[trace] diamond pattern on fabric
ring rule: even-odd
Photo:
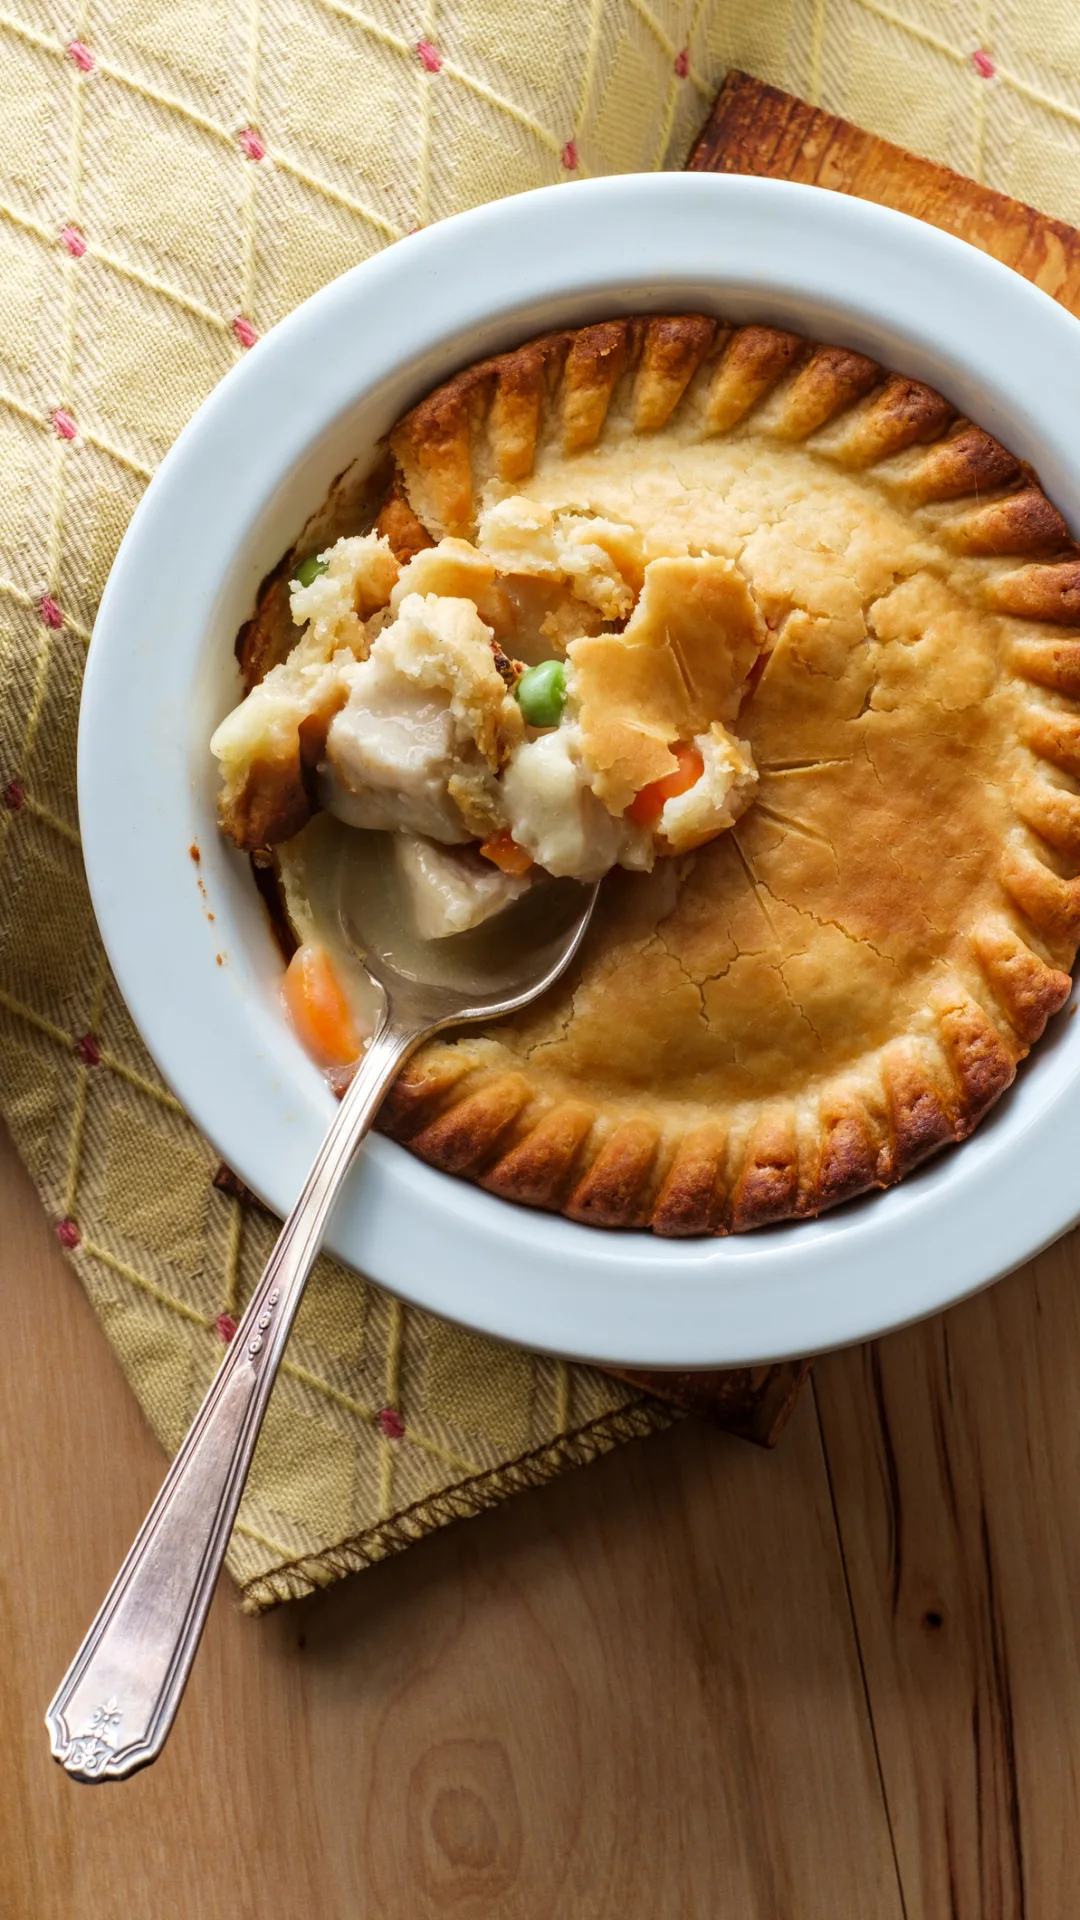
[[[727,66],[735,64],[1069,219],[1080,218],[1080,30],[1067,0],[989,1],[965,14],[938,0],[557,0],[530,11],[506,0],[103,0],[8,0],[0,9],[0,1052],[1,1108],[131,1383],[164,1446],[177,1446],[273,1242],[274,1224],[252,1203],[213,1184],[215,1160],[157,1076],[120,1000],[97,941],[80,863],[75,798],[75,725],[84,652],[108,568],[146,482],[182,425],[246,346],[320,285],[416,227],[502,194],[607,172],[679,165]],[[593,1370],[508,1350],[412,1311],[330,1261],[321,1261],[302,1311],[229,1557],[252,1608],[309,1590],[672,1418],[653,1401]]]

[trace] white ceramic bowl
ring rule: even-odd
[[[1037,467],[1050,497],[1080,526],[1080,327],[1047,296],[974,249],[907,217],[818,189],[740,177],[631,176],[544,190],[469,213],[403,241],[335,282],[274,330],[218,387],[172,449],[138,509],[107,586],[89,655],[80,727],[79,786],[84,851],[95,907],[120,988],[164,1076],[227,1162],[280,1215],[292,1204],[332,1111],[332,1096],[287,1029],[276,996],[281,964],[246,865],[217,835],[210,730],[238,695],[232,642],[262,576],[287,548],[342,466],[370,449],[407,405],[457,367],[549,327],[631,311],[695,309],[777,322],[869,353],[888,366],[926,379]],[[632,1364],[702,1367],[762,1361],[855,1341],[934,1311],[1002,1274],[1058,1235],[1080,1214],[1075,1145],[1080,1114],[1080,1024],[1061,1018],[978,1134],[897,1187],[820,1219],[731,1239],[676,1242],[597,1231],[510,1205],[431,1169],[388,1140],[371,1139],[334,1220],[329,1244],[340,1257],[415,1303],[530,1347]],[[194,839],[203,851],[198,875],[188,853]]]

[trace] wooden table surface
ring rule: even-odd
[[[1080,1310],[1074,1237],[1001,1285],[928,1325],[822,1361],[778,1450],[771,1456],[691,1422],[433,1539],[313,1600],[249,1621],[223,1587],[172,1742],[160,1764],[123,1785],[75,1786],[49,1760],[41,1715],[158,1483],[163,1463],[9,1144],[0,1143],[3,1506],[0,1911],[6,1920],[270,1920],[486,1920],[1071,1920],[1080,1902],[1080,1647],[1075,1616],[1080,1576]]]

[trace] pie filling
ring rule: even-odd
[[[596,1223],[673,1233],[724,1232],[806,1214],[899,1178],[928,1153],[971,1132],[1068,992],[1080,921],[1080,638],[1080,557],[1030,471],[931,390],[845,350],[689,314],[553,334],[456,377],[397,425],[373,512],[342,496],[266,587],[239,648],[249,692],[215,733],[224,831],[263,864],[272,858],[299,946],[286,996],[304,1043],[330,1072],[346,1072],[368,1021],[330,903],[343,871],[395,873],[417,938],[455,948],[550,875],[588,881],[610,873],[579,969],[536,1006],[498,1026],[426,1047],[397,1083],[384,1123],[426,1158],[508,1197]]]
[[[532,869],[590,883],[617,865],[647,873],[658,857],[686,853],[729,828],[751,803],[758,776],[747,744],[730,729],[771,636],[743,576],[724,555],[647,556],[637,528],[590,514],[549,510],[512,495],[482,513],[475,544],[450,535],[399,567],[384,534],[343,537],[305,567],[290,589],[292,619],[302,630],[294,648],[220,725],[211,743],[223,775],[223,814],[244,844],[242,802],[256,769],[301,746],[317,804],[351,827],[400,835],[399,866],[422,933],[444,938],[500,911],[527,887]],[[273,845],[275,829],[262,819],[259,838]],[[280,823],[290,839],[294,815],[287,809]]]

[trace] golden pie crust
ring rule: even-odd
[[[638,527],[647,560],[718,553],[735,562],[772,630],[772,653],[737,722],[761,773],[757,801],[733,829],[694,854],[608,878],[580,966],[538,1006],[489,1030],[427,1045],[401,1075],[380,1124],[424,1159],[504,1197],[594,1224],[676,1235],[724,1233],[807,1215],[898,1179],[932,1152],[971,1133],[1068,994],[1080,927],[1080,555],[1032,471],[931,389],[852,352],[761,325],[731,328],[699,314],[615,320],[546,336],[468,369],[427,397],[393,430],[377,522],[402,560],[445,535],[474,537],[480,507],[508,494]],[[281,652],[267,595],[240,645],[249,681]]]

